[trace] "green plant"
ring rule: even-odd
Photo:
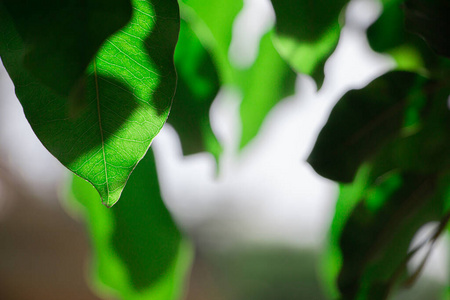
[[[243,129],[240,145],[243,149],[256,135],[266,115],[283,98],[293,93],[296,71],[312,76],[320,88],[324,79],[324,64],[336,47],[342,26],[341,13],[349,1],[318,1],[272,0],[277,24],[261,38],[256,62],[246,68],[236,67],[228,58],[233,22],[243,6],[243,0],[214,1],[194,0],[145,0],[27,1],[5,0],[0,3],[0,57],[15,85],[16,94],[35,133],[49,151],[72,172],[89,182],[95,189],[78,177],[74,177],[71,203],[84,213],[92,237],[96,259],[96,278],[100,286],[125,299],[175,299],[179,297],[183,280],[189,270],[192,248],[178,230],[161,199],[153,155],[149,147],[167,119],[179,133],[185,155],[207,150],[220,159],[221,148],[209,124],[208,111],[220,86],[234,86],[242,92],[241,115]],[[329,254],[326,259],[340,274],[329,274],[337,283],[339,291],[334,292],[343,299],[386,299],[397,286],[415,279],[420,270],[409,274],[405,265],[418,249],[409,250],[412,238],[423,225],[431,221],[440,221],[439,229],[428,239],[431,244],[444,232],[450,217],[450,112],[448,108],[450,47],[448,41],[450,5],[444,0],[383,0],[383,13],[368,30],[369,42],[375,51],[390,54],[396,62],[396,69],[376,79],[364,88],[347,92],[336,105],[320,134],[308,161],[320,175],[341,183],[341,190],[332,227]],[[111,209],[97,205],[100,201]]]

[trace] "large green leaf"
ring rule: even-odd
[[[256,60],[250,68],[243,70],[239,70],[238,77],[238,84],[241,88],[243,92],[243,98],[241,104],[240,111],[242,123],[242,133],[240,147],[242,148],[248,144],[257,134],[266,116],[272,108],[284,98],[294,93],[296,74],[284,60],[283,60],[274,47],[272,40],[273,32],[270,32],[262,37],[259,49],[259,54]]]
[[[104,293],[118,296],[122,299],[133,300],[172,300],[179,299],[183,291],[184,282],[188,273],[192,256],[191,246],[181,235],[165,206],[161,197],[153,153],[149,151],[130,177],[129,183],[122,196],[123,200],[112,208],[108,209],[99,204],[99,197],[94,188],[82,179],[75,176],[72,185],[71,210],[80,212],[84,218],[90,234],[93,250],[93,274],[98,291]]]
[[[212,103],[220,88],[220,84],[217,72],[209,52],[201,43],[187,22],[181,21],[180,35],[175,53],[175,62],[178,76],[177,89],[168,121],[176,130],[180,137],[183,153],[186,155],[204,151],[208,151],[214,155],[217,159],[221,152],[221,147],[214,135],[212,131],[209,119],[209,113]]]
[[[21,57],[27,52],[24,42],[9,21],[9,17],[2,5],[0,11],[0,19],[7,20],[0,32],[0,53],[3,62],[15,85],[16,94],[22,104],[26,116],[34,131],[45,147],[73,172],[91,182],[100,194],[104,205],[111,206],[117,202],[130,174],[145,153],[167,118],[176,84],[176,75],[173,64],[173,54],[179,30],[179,18],[177,2],[173,0],[133,0],[133,18],[126,27],[108,39],[102,46],[88,67],[84,80],[86,104],[82,110],[75,115],[69,114],[67,98],[57,94],[36,80],[28,71],[22,68]]]
[[[404,3],[406,19],[406,25],[407,29],[417,34],[421,37],[440,55],[450,58],[450,42],[448,38],[450,34],[450,20],[448,16],[450,12],[450,3],[446,0],[408,0]]]
[[[4,30],[13,25],[22,41],[23,51],[18,65],[34,76],[41,82],[60,94],[67,97],[71,93],[77,93],[73,89],[79,87],[77,83],[81,80],[88,65],[99,48],[106,38],[127,24],[131,17],[132,10],[130,0],[118,0],[114,1],[102,0],[88,0],[84,1],[72,0],[61,1],[57,0],[3,0],[3,14],[7,13],[11,18],[1,17],[0,22],[0,28]],[[2,39],[3,44],[7,40]]]
[[[275,42],[276,47],[282,56],[293,66],[296,71],[310,75],[315,79],[319,88],[322,84],[324,79],[324,66],[327,59],[333,52],[337,46],[342,25],[339,20],[341,12],[349,1],[347,0],[327,0],[313,1],[291,0],[271,0],[276,14],[276,29],[277,35]]]
[[[335,181],[348,182],[352,181],[361,163],[366,160],[385,143],[397,135],[402,127],[405,113],[405,107],[409,99],[414,96],[414,90],[417,84],[425,80],[412,73],[395,71],[384,75],[378,78],[363,89],[350,91],[342,97],[333,109],[326,124],[320,133],[308,161],[319,174]]]

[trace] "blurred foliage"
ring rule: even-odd
[[[318,86],[321,87],[325,76],[324,71],[324,66],[326,61],[336,48],[343,23],[340,17],[343,9],[350,0],[330,0],[308,1],[284,0],[271,0],[275,11],[277,21],[276,26],[277,35],[275,39],[275,44],[277,49],[280,53],[294,68],[298,72],[312,76],[315,80]]]
[[[228,54],[231,43],[232,25],[244,5],[242,0],[207,2],[200,0],[184,0],[180,6],[181,14],[192,27],[205,47],[211,50],[214,63],[218,71],[221,85],[228,85],[237,88],[242,94],[241,110],[242,132],[240,147],[244,148],[257,134],[266,116],[273,107],[284,98],[294,93],[296,74],[280,56],[276,49],[272,40],[274,34],[273,31],[266,33],[259,43],[258,57],[249,67],[240,67],[235,65]]]
[[[442,22],[436,14],[443,14],[446,6],[416,1],[383,1],[384,10],[379,18],[368,30],[369,41],[374,50],[391,54],[397,62],[397,68],[414,72],[391,72],[376,79],[363,89],[347,92],[336,105],[322,131],[308,160],[320,175],[347,184],[342,185],[330,234],[329,246],[325,256],[325,278],[333,295],[346,299],[390,299],[396,290],[415,281],[422,270],[407,270],[407,262],[425,245],[433,245],[440,235],[444,233],[450,217],[450,134],[450,112],[448,106],[450,91],[447,59],[436,55],[420,37],[407,30],[416,31],[410,22],[419,24],[422,16],[428,21],[420,35],[434,48],[447,46],[434,37],[427,37],[426,31]],[[432,221],[440,223],[434,234],[425,242],[414,249],[410,249],[412,240],[421,227]],[[427,10],[413,13],[413,8],[418,4],[427,6]],[[444,32],[433,31],[436,35],[445,36]],[[336,283],[338,290],[332,288]]]
[[[240,147],[242,148],[250,142],[257,134],[266,116],[276,104],[286,97],[292,95],[295,90],[295,84],[296,74],[292,71],[288,65],[280,56],[274,47],[271,37],[273,32],[270,32],[265,35],[261,39],[258,57],[251,67],[242,71],[238,74],[240,79],[238,83],[243,92],[243,98],[241,103],[240,112],[242,123],[242,133]]]
[[[92,242],[93,252],[93,275],[99,293],[107,295],[116,295],[123,299],[143,299],[162,300],[179,299],[183,294],[184,281],[190,266],[192,255],[191,245],[180,233],[165,206],[161,198],[153,153],[149,151],[133,173],[128,183],[130,187],[125,190],[123,196],[125,201],[121,201],[111,209],[98,205],[98,194],[89,184],[79,177],[74,177],[71,192],[70,202],[73,211],[78,211],[87,223]]]
[[[447,37],[450,33],[450,21],[448,17],[448,13],[450,10],[450,2],[443,0],[405,0],[406,29],[423,38],[437,54],[450,58],[450,42]]]
[[[184,155],[207,151],[213,154],[217,160],[221,152],[221,147],[212,131],[209,119],[209,111],[213,101],[219,90],[220,84],[216,69],[209,52],[202,44],[187,22],[182,20],[178,42],[175,54],[175,63],[178,75],[177,90],[173,101],[174,103],[168,121],[175,129],[179,135]]]
[[[94,276],[100,290],[124,299],[180,299],[190,263],[192,249],[174,223],[161,198],[153,154],[148,147],[166,119],[178,80],[178,87],[169,121],[179,134],[185,155],[207,150],[220,160],[221,148],[211,128],[208,115],[211,104],[221,87],[232,87],[241,92],[242,135],[239,148],[245,148],[257,134],[267,115],[277,103],[294,92],[296,72],[305,73],[313,77],[319,87],[324,83],[324,64],[336,48],[343,23],[342,13],[349,1],[272,0],[277,23],[262,36],[258,46],[258,56],[247,66],[238,66],[229,56],[234,21],[242,10],[244,0],[179,0],[180,16],[176,1],[134,0],[132,21],[123,27],[129,18],[129,3],[125,1],[83,1],[82,5],[73,1],[7,1],[0,2],[0,55],[16,86],[16,92],[33,128],[46,147],[71,169],[94,183],[109,207],[117,201],[129,175],[143,155],[147,154],[131,175],[119,203],[109,210],[98,204],[99,196],[89,184],[78,178],[73,181],[74,210],[82,210],[91,235],[94,255]],[[321,132],[308,160],[319,174],[342,184],[331,229],[326,259],[326,281],[333,297],[344,299],[388,299],[401,287],[415,281],[422,268],[407,270],[407,264],[421,247],[434,244],[447,226],[450,213],[450,113],[449,109],[450,79],[449,64],[450,45],[448,39],[450,4],[444,0],[382,0],[383,12],[367,31],[368,40],[373,50],[390,55],[397,62],[396,70],[379,77],[360,90],[348,91],[336,105]],[[266,299],[304,296],[315,300],[309,289],[316,290],[316,282],[309,282],[302,272],[312,272],[313,260],[300,261],[286,253],[274,258],[264,253],[258,259],[241,253],[221,267],[229,270],[233,299]],[[411,250],[411,241],[420,228],[433,220],[440,224],[433,235],[423,244]],[[303,292],[291,282],[292,278],[305,284]],[[76,108],[74,100],[87,99]],[[172,55],[178,37],[174,61]],[[271,283],[263,288],[259,282]],[[178,79],[173,68],[176,64]]]
[[[350,91],[341,98],[332,111],[327,123],[323,128],[308,160],[317,173],[333,180],[343,182],[351,182],[353,179],[360,164],[366,160],[384,144],[397,136],[402,126],[404,112],[408,102],[412,102],[416,96],[411,89],[415,83],[424,80],[414,74],[405,72],[391,72],[373,81],[365,88],[361,90]]]

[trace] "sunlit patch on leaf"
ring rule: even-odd
[[[0,31],[0,53],[3,62],[15,85],[16,94],[24,108],[24,112],[34,131],[46,148],[63,164],[75,173],[92,183],[100,194],[105,205],[110,206],[117,202],[130,174],[143,156],[166,120],[175,90],[176,75],[173,63],[173,54],[179,31],[179,19],[177,1],[148,0],[134,0],[133,5],[133,17],[129,24],[105,42],[87,69],[84,80],[86,105],[74,117],[70,112],[68,98],[61,96],[38,81],[21,65],[21,57],[26,51],[24,42],[16,31],[8,14],[4,9],[0,9],[1,17],[5,24]]]
[[[347,0],[332,1],[328,0],[314,1],[278,0],[271,0],[276,16],[276,30],[277,36],[275,45],[283,58],[287,60],[296,71],[312,76],[320,88],[324,79],[324,66],[327,59],[334,51],[338,43],[341,27],[340,16],[344,8],[349,1]]]

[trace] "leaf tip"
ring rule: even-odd
[[[117,189],[116,191],[112,192],[110,192],[106,195],[101,195],[102,200],[102,204],[108,208],[110,208],[116,204],[120,198],[122,193],[123,189]]]

